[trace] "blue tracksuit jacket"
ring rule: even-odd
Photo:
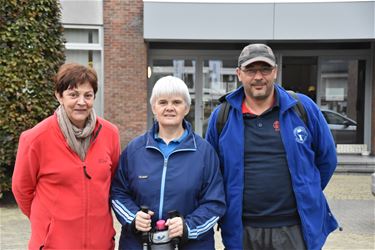
[[[225,213],[225,199],[223,181],[219,167],[219,162],[216,152],[209,143],[193,132],[190,124],[184,120],[184,126],[188,131],[188,135],[167,158],[163,156],[154,138],[154,133],[157,128],[157,124],[148,132],[131,141],[121,156],[118,170],[112,183],[111,194],[112,207],[118,219],[122,225],[122,232],[120,242],[121,249],[143,249],[138,237],[132,232],[130,225],[141,205],[147,206],[150,210],[154,211],[153,222],[168,218],[168,211],[177,210],[184,218],[188,232],[188,241],[180,249],[214,249],[213,227],[221,216]]]
[[[279,116],[281,138],[285,148],[287,160],[297,204],[297,208],[301,219],[303,234],[308,249],[321,249],[329,233],[336,229],[338,225],[329,208],[323,192],[336,167],[337,161],[335,146],[330,130],[318,106],[306,96],[298,94],[299,98],[306,110],[308,118],[308,127],[292,109],[297,101],[278,85],[274,85],[280,100],[280,118]],[[219,139],[216,128],[216,124],[219,108],[215,109],[210,118],[206,138],[215,148],[219,155],[224,181],[227,206],[227,212],[220,221],[223,241],[226,249],[242,249],[242,220],[244,149],[244,124],[241,106],[244,98],[244,91],[241,87],[226,97],[231,106],[228,118]]]

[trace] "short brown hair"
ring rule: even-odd
[[[55,78],[55,91],[62,97],[64,90],[75,88],[79,85],[84,83],[89,82],[93,89],[95,95],[98,88],[97,73],[93,68],[82,65],[75,63],[68,63],[62,65],[59,70]]]

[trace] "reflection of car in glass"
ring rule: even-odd
[[[321,110],[328,124],[334,138],[336,144],[356,144],[357,142],[357,122],[341,114],[331,110],[321,109],[323,110]]]

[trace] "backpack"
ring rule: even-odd
[[[216,126],[218,135],[219,138],[223,128],[228,118],[230,108],[230,104],[226,101],[226,96],[230,93],[228,93],[223,96],[219,98],[220,103],[222,104],[220,108],[216,122]],[[297,99],[297,105],[294,106],[293,109],[302,120],[307,126],[307,116],[306,111],[303,105],[300,101],[297,95],[294,91],[290,90],[286,90],[296,101]]]

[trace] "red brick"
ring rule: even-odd
[[[129,141],[146,130],[147,124],[147,46],[143,38],[143,0],[109,0],[103,1],[104,29],[104,117],[108,120],[117,125],[120,131],[122,149],[126,146]]]

